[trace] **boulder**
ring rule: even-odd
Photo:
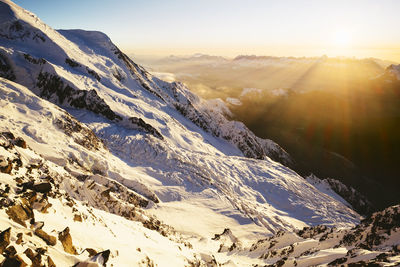
[[[13,161],[9,160],[8,159],[6,163],[3,157],[1,158],[0,159],[0,172],[8,174],[10,174],[12,170],[12,162]]]
[[[28,265],[17,255],[13,256],[15,257],[7,257],[1,264],[2,267],[24,267]]]
[[[20,137],[19,137],[15,139],[14,144],[19,147],[26,149],[27,147],[25,140]]]
[[[85,261],[76,263],[73,267],[80,267],[99,266],[106,266],[106,264],[109,258],[110,252],[110,250],[107,250],[100,252],[95,255],[89,259]]]
[[[29,219],[33,218],[33,213],[31,213],[25,209],[24,208],[21,204],[17,204],[10,207],[6,210],[6,212],[10,218],[11,219],[17,223],[25,227],[26,227],[26,225],[25,221]]]
[[[36,253],[36,254],[29,248],[27,248],[24,252],[25,255],[30,259],[32,263],[31,265],[36,267],[37,265],[38,267],[42,266],[41,263],[41,255],[40,253]]]
[[[75,247],[73,246],[72,242],[72,238],[69,232],[69,227],[66,227],[63,231],[59,233],[58,237],[63,246],[65,252],[75,255],[77,255],[78,254]]]
[[[92,257],[98,253],[97,251],[91,248],[86,248],[85,250],[89,253],[89,257]]]
[[[53,261],[49,255],[47,259],[48,265],[48,267],[56,267],[55,263]]]
[[[82,222],[82,216],[79,214],[74,214],[74,216],[73,220],[75,221]]]
[[[4,253],[3,252],[10,243],[11,226],[9,228],[5,230],[0,233],[0,254]]]
[[[50,183],[46,182],[42,183],[36,184],[33,185],[33,190],[37,192],[43,193],[47,193],[51,191],[52,187]]]
[[[23,241],[22,237],[23,239],[23,233],[18,233],[17,236],[16,244],[18,245],[22,243]]]
[[[48,234],[43,230],[39,228],[40,229],[36,229],[34,233],[44,241],[45,241],[47,245],[51,245],[52,246],[56,245],[57,241],[56,237],[52,236]]]

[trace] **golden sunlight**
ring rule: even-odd
[[[332,37],[332,45],[334,45],[335,47],[346,48],[344,47],[349,47],[351,44],[351,36],[350,32],[342,30],[334,32],[334,33]]]

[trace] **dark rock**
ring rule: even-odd
[[[23,148],[26,149],[27,147],[26,143],[24,139],[20,137],[19,137],[15,139],[14,143],[15,145]]]
[[[24,253],[28,258],[32,260],[34,258],[35,254],[30,248],[27,248],[24,252]]]
[[[7,258],[2,262],[1,266],[4,267],[24,267],[28,265],[17,255],[15,257]]]
[[[7,166],[1,167],[0,168],[0,172],[8,174],[10,174],[12,170],[12,161],[10,160],[8,160]]]
[[[10,63],[9,62],[7,58],[0,53],[0,77],[2,77],[9,80],[14,81],[16,80],[16,77]]]
[[[113,75],[120,83],[123,79],[123,77],[121,73],[117,70],[116,69],[114,73],[113,71]]]
[[[42,255],[40,253],[36,253],[36,254],[29,248],[27,248],[24,252],[25,255],[31,260],[32,264],[33,267],[39,267],[43,266],[41,264]]]
[[[66,58],[65,61],[65,63],[74,68],[77,67],[78,67],[81,65],[74,60],[69,58]]]
[[[98,73],[91,69],[87,67],[86,68],[87,72],[91,75],[98,81],[102,80],[101,79],[101,78]]]
[[[55,263],[53,261],[50,256],[47,257],[48,267],[56,267]]]
[[[110,255],[110,250],[106,250],[96,254],[89,259],[84,262],[80,262],[76,263],[73,267],[81,267],[92,266],[91,263],[92,262],[97,262],[95,263],[102,262],[104,267],[105,267]],[[99,259],[100,258],[103,260],[99,261]]]
[[[15,136],[12,134],[14,133],[8,132],[3,132],[0,134],[8,139],[13,140],[15,139]]]
[[[52,187],[50,183],[46,182],[42,183],[33,185],[33,190],[37,192],[43,193],[47,193],[51,191]]]
[[[37,59],[28,54],[24,54],[24,58],[29,62],[33,64],[42,65],[46,63],[48,62],[44,59],[43,58]]]
[[[3,255],[5,255],[7,257],[12,257],[16,255],[17,253],[17,252],[14,246],[10,246],[8,247],[3,251]]]
[[[128,120],[130,121],[132,125],[133,125],[140,130],[144,131],[151,134],[156,137],[162,140],[163,140],[163,136],[152,126],[144,121],[143,119],[135,117],[130,117]]]
[[[44,230],[40,229],[36,229],[34,233],[39,237],[46,242],[47,245],[51,245],[52,246],[56,245],[57,241],[56,237],[50,235],[45,232]]]
[[[26,227],[26,225],[25,221],[31,218],[32,218],[33,214],[28,211],[20,204],[17,204],[10,207],[6,210],[6,212],[12,220],[21,225],[25,227]]]
[[[110,254],[110,250],[106,250],[98,253],[94,256],[92,257],[97,259],[99,257],[103,259],[103,266],[106,266],[106,264],[109,258]]]
[[[0,254],[4,253],[3,252],[10,243],[10,241],[11,227],[8,228],[0,233]]]
[[[114,113],[111,109],[105,102],[102,98],[100,98],[95,90],[79,90],[74,88],[69,85],[64,83],[60,77],[46,72],[40,72],[37,78],[37,82],[36,86],[41,89],[40,96],[47,99],[52,99],[57,98],[59,104],[68,104],[72,107],[82,109],[86,109],[95,113],[103,116],[110,120],[121,121],[122,117]]]
[[[58,237],[63,246],[65,252],[75,255],[77,255],[77,253],[76,249],[73,245],[72,242],[72,238],[69,232],[69,227],[66,227],[63,231],[59,233]]]
[[[89,257],[91,257],[97,254],[98,252],[95,250],[91,248],[86,248],[85,250],[89,253]]]
[[[23,242],[23,233],[18,233],[17,236],[16,244],[19,245]]]
[[[221,236],[228,235],[232,234],[231,230],[229,228],[225,228],[223,232],[221,233],[223,234],[215,234],[215,236],[211,239],[214,240],[219,240]]]
[[[75,221],[82,222],[82,218],[80,214],[74,214],[74,216],[73,220]]]
[[[341,257],[343,258],[338,258],[332,261],[327,265],[329,266],[338,266],[346,262],[347,260],[347,258],[345,257]]]

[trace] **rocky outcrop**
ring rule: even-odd
[[[7,209],[6,212],[7,214],[10,218],[11,219],[17,223],[25,227],[26,227],[26,225],[25,221],[29,219],[32,219],[34,215],[32,211],[28,206],[21,204],[15,204]]]
[[[10,63],[9,63],[7,58],[0,53],[0,77],[13,81],[15,81],[16,77]]]
[[[72,137],[76,143],[82,146],[91,150],[98,150],[105,147],[103,141],[94,134],[88,127],[81,123],[68,113],[65,113],[64,115],[54,121],[55,125],[65,132],[64,133]]]
[[[75,255],[77,255],[78,254],[75,247],[73,246],[72,242],[72,238],[69,231],[69,227],[66,227],[63,231],[59,233],[58,238],[60,241],[63,247],[65,252]]]
[[[352,187],[351,186],[347,186],[335,179],[327,178],[328,179],[323,179],[329,184],[333,191],[334,191],[349,203],[353,208],[355,210],[361,214],[367,215],[371,214],[374,209],[374,208],[372,204],[367,198]]]
[[[45,43],[47,39],[46,35],[40,30],[31,26],[31,25],[24,21],[19,19],[16,19],[5,22],[0,29],[0,37],[5,38],[9,40],[22,40],[20,41],[28,40],[32,40],[36,43]],[[9,9],[7,4],[0,2],[0,8]]]
[[[7,248],[10,243],[10,235],[11,227],[8,228],[0,233],[0,253],[1,255],[6,248]]]
[[[162,140],[163,140],[163,137],[159,131],[154,128],[154,127],[147,123],[142,119],[137,117],[130,117],[128,119],[132,126],[138,129],[139,130],[146,132]]]
[[[100,98],[95,90],[79,90],[74,88],[68,84],[65,84],[59,76],[45,72],[40,72],[38,76],[36,85],[40,90],[40,96],[46,99],[56,101],[61,105],[66,104],[72,107],[80,109],[86,109],[95,113],[103,116],[108,119],[118,121],[122,120],[122,117],[114,113],[111,109],[105,102],[102,98]]]
[[[100,252],[93,256],[89,259],[85,261],[76,263],[73,267],[85,267],[94,266],[96,263],[96,266],[103,266],[105,267],[110,255],[110,250],[106,250],[101,252]]]
[[[36,229],[34,233],[44,241],[45,241],[47,245],[54,246],[56,245],[57,241],[56,237],[51,235],[50,235],[40,228],[38,229]]]

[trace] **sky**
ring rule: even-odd
[[[57,29],[75,29],[98,30],[104,32],[127,53],[141,55],[178,55],[202,53],[226,56],[235,56],[241,54],[248,54],[282,56],[320,56],[325,54],[331,56],[377,57],[400,62],[400,1],[396,0],[278,0],[241,0],[127,0],[116,1],[106,0],[73,0],[65,1],[43,0],[15,0],[14,2],[38,15],[44,22]]]

